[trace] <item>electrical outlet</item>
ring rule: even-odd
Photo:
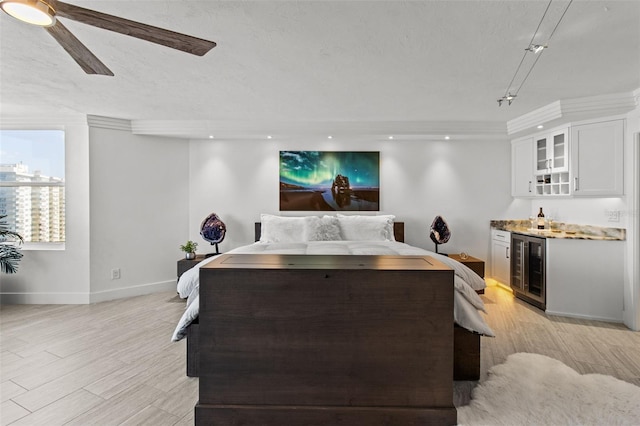
[[[121,278],[121,273],[119,268],[117,268],[111,270],[111,278],[112,280],[116,280]]]
[[[607,218],[608,222],[619,222],[620,220],[621,212],[618,210],[607,210],[606,213]]]

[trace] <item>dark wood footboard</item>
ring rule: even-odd
[[[480,335],[469,331],[456,325],[454,329],[454,380],[479,380],[480,376],[480,359],[481,355],[480,344]],[[199,377],[199,324],[196,322],[190,325],[187,332],[186,358],[187,362],[187,376],[192,377]]]
[[[455,424],[457,420],[453,399],[454,332],[453,319],[453,271],[429,256],[319,256],[227,254],[216,259],[200,270],[199,376],[199,400],[195,410],[196,424],[254,424],[267,425],[300,424],[327,425],[343,424],[358,425]]]

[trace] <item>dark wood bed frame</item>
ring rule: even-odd
[[[225,305],[216,307],[216,311],[229,310],[226,317],[217,317],[213,320],[203,317],[207,324],[234,320],[233,324],[225,324],[221,329],[232,330],[225,336],[206,328],[203,336],[201,323],[192,323],[187,332],[187,375],[200,377],[200,400],[196,408],[196,424],[296,424],[408,424],[455,423],[455,411],[452,404],[452,380],[478,380],[480,371],[480,336],[457,326],[452,327],[453,349],[434,347],[425,352],[424,339],[415,338],[416,334],[423,336],[426,329],[414,328],[413,324],[428,323],[431,328],[437,323],[435,316],[444,317],[443,311],[420,313],[420,320],[402,325],[400,336],[408,336],[387,344],[392,346],[415,345],[409,352],[418,354],[410,360],[398,359],[400,363],[415,366],[418,359],[425,360],[413,374],[384,377],[385,387],[381,393],[380,388],[363,390],[353,385],[383,380],[377,372],[388,359],[378,343],[372,344],[370,339],[363,342],[359,332],[348,338],[358,345],[366,345],[368,356],[364,357],[371,365],[366,369],[351,366],[343,371],[344,381],[339,383],[334,375],[327,379],[317,369],[314,377],[304,370],[302,366],[325,361],[299,358],[282,360],[282,353],[275,355],[261,347],[254,357],[248,356],[252,351],[246,342],[257,338],[246,339],[241,318],[263,314],[262,310],[271,303],[282,303],[282,286],[307,281],[306,277],[298,274],[290,258],[272,283],[292,280],[287,284],[278,284],[278,299],[274,299],[272,294],[265,293],[265,306],[253,304],[259,311],[244,310],[245,300],[226,299]],[[384,286],[383,307],[376,307],[397,313],[413,309],[408,306],[415,297],[441,297],[448,293],[453,300],[452,290],[437,292],[423,283],[434,279],[421,275],[418,293],[409,298],[387,305],[388,295],[401,282],[403,286],[414,278],[404,277],[390,281],[395,285]],[[201,315],[209,315],[212,296],[208,296],[202,286],[217,287],[222,276],[216,275],[216,286],[211,283],[211,271],[203,268],[201,274]],[[256,276],[256,270],[242,278],[240,274],[248,272],[240,268],[233,271],[232,286],[227,285],[227,294],[216,288],[215,300],[228,296],[228,291]],[[244,345],[242,355],[226,353],[220,354],[222,341],[240,338]],[[268,366],[282,362],[300,374],[277,377],[267,375]],[[285,348],[295,343],[295,327],[287,324],[286,333],[280,330],[275,340]],[[347,265],[338,269],[358,269],[358,280],[378,286],[377,274],[385,271],[373,271],[371,275],[357,267]],[[353,358],[337,359],[341,351],[327,352],[329,365],[349,366]],[[453,378],[445,388],[442,380],[433,382],[435,376],[453,370]],[[404,223],[396,222],[394,226],[396,240],[404,242]],[[339,385],[348,387],[349,401],[344,401],[344,393],[326,390]],[[267,380],[271,383],[282,383],[289,393],[266,387]],[[289,324],[305,324],[307,328],[315,323],[303,317]],[[396,382],[419,375],[420,381],[404,383],[405,389]],[[336,300],[344,294],[332,294],[331,299],[331,306],[347,302]],[[358,296],[356,290],[350,287],[349,300]],[[333,267],[327,271],[326,278],[339,272]],[[262,283],[268,271],[258,270]],[[260,223],[255,226],[257,241],[260,235]],[[318,302],[321,312],[327,313],[322,302]],[[264,260],[270,255],[252,255]],[[373,257],[362,256],[361,264]],[[356,261],[357,256],[342,256]],[[264,373],[263,381],[254,379]],[[234,255],[240,259],[250,255]],[[286,307],[279,306],[285,316]],[[238,378],[247,382],[238,384]],[[314,292],[324,291],[322,286]],[[395,257],[399,261],[407,257]],[[307,309],[316,309],[315,304]],[[447,368],[447,358],[451,365]],[[335,338],[330,334],[329,341]],[[282,401],[294,401],[286,404]]]

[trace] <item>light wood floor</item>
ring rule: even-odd
[[[561,361],[582,374],[598,373],[610,375],[633,384],[640,386],[640,332],[633,332],[621,324],[546,315],[540,310],[515,298],[509,290],[496,286],[487,288],[486,294],[483,298],[488,314],[485,318],[496,334],[496,338],[481,338],[481,381],[486,379],[488,370],[491,366],[503,363],[508,355],[517,352],[526,352],[542,354]]]
[[[0,361],[1,425],[142,425],[193,425],[193,408],[197,400],[197,380],[185,376],[185,341],[170,343],[170,336],[184,308],[184,302],[170,292],[92,305],[5,305],[0,308]],[[496,333],[497,338],[482,338],[482,381],[491,366],[503,362],[509,354],[517,352],[536,352],[558,359],[582,373],[603,372],[640,386],[640,333],[632,332],[620,325],[547,316],[540,311],[514,299],[510,292],[491,286],[483,297],[489,313],[487,320]]]

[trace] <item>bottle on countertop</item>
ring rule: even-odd
[[[539,214],[538,212],[537,227],[540,231],[541,230],[545,229],[545,216],[543,212],[542,207],[540,207]]]

